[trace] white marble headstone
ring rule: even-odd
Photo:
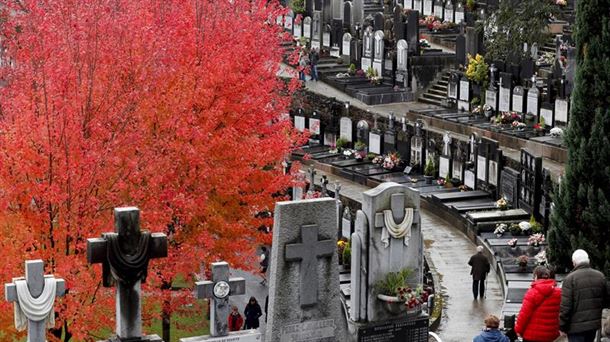
[[[370,132],[369,135],[369,152],[377,154],[381,154],[381,135],[376,133]]]
[[[440,158],[439,156],[439,177],[441,178],[445,178],[449,174],[449,170],[450,162],[449,158],[441,156]]]
[[[353,130],[352,125],[352,121],[350,118],[346,117],[341,117],[340,120],[340,138],[343,138],[350,142],[353,142],[353,138],[352,136]]]
[[[558,123],[567,124],[568,120],[568,110],[569,104],[568,100],[564,99],[559,99],[559,98],[555,100],[555,119],[556,123]]]
[[[295,129],[296,129],[301,132],[304,132],[305,128],[305,118],[306,117],[302,116],[295,115],[294,119],[294,123]]]
[[[488,181],[486,179],[486,172],[487,168],[486,159],[484,156],[478,155],[477,158],[477,179],[484,181]]]
[[[498,110],[501,111],[510,111],[511,93],[511,92],[510,88],[508,88],[500,87],[499,94],[499,101]]]
[[[464,173],[464,186],[465,184],[468,188],[473,189],[475,188],[475,176],[474,172],[470,170],[466,170]]]

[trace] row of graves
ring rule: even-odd
[[[420,227],[419,198],[417,192],[397,183],[386,183],[365,193],[362,208],[357,214],[356,228],[351,237],[351,255],[342,258],[348,266],[340,265],[338,248],[345,250],[344,241],[339,239],[341,204],[336,198],[322,198],[277,202],[274,211],[274,225],[270,267],[268,323],[265,336],[255,329],[229,333],[227,325],[231,297],[245,294],[246,281],[242,278],[232,277],[229,265],[222,261],[211,263],[211,279],[194,283],[195,298],[210,300],[210,335],[181,338],[180,342],[213,341],[348,341],[428,341],[428,317],[426,308],[432,289],[424,285],[423,240]],[[165,234],[140,230],[140,211],[135,206],[114,209],[115,231],[87,240],[87,259],[90,264],[102,264],[104,287],[116,287],[116,332],[106,341],[163,341],[156,335],[145,335],[142,329],[142,284],[146,279],[148,264],[154,259],[167,257],[168,241]],[[43,260],[30,260],[25,262],[25,277],[15,279],[5,285],[6,299],[15,303],[16,327],[20,330],[27,329],[29,342],[46,342],[47,328],[54,318],[55,297],[65,295],[65,281],[52,275],[44,275]],[[397,274],[402,277],[399,282],[392,281]]]
[[[277,22],[290,32],[299,45],[319,50],[321,58],[317,66],[319,77],[337,89],[369,105],[398,102],[413,101],[416,90],[432,80],[429,76],[440,70],[447,64],[454,60],[455,55],[420,45],[420,11],[412,10],[405,10],[402,4],[383,6],[372,1],[321,1],[313,3],[311,14],[304,16],[290,11],[287,15],[278,17]]]
[[[535,44],[529,47],[525,43],[523,53],[513,53],[505,60],[486,61],[489,65],[487,70],[489,82],[486,86],[467,76],[462,70],[453,69],[428,91],[431,98],[450,110],[431,111],[420,113],[462,125],[468,125],[522,139],[529,139],[559,147],[563,145],[561,137],[569,121],[570,96],[573,89],[576,64],[574,42],[569,31],[569,21],[564,26],[564,31],[554,37],[545,52]],[[485,47],[482,33],[471,27],[467,27],[455,38],[456,64],[466,66],[470,63],[479,63],[479,61],[468,59],[467,55],[484,55]]]
[[[523,296],[531,281],[531,272],[535,266],[546,262],[544,234],[549,224],[552,185],[550,172],[542,167],[542,159],[522,149],[519,161],[511,161],[504,157],[497,141],[471,133],[467,141],[454,138],[448,131],[442,136],[427,129],[421,121],[407,122],[403,118],[398,125],[392,116],[382,125],[374,116],[372,127],[366,118],[355,123],[348,115],[337,118],[331,113],[319,124],[320,113],[305,114],[303,110],[297,110],[292,115],[297,130],[305,130],[313,126],[312,137],[324,137],[293,153],[293,158],[303,159],[317,168],[370,187],[398,184],[416,192],[423,200],[423,204],[456,225],[474,241],[486,247],[502,283],[506,301],[502,314],[509,317],[518,313]],[[358,230],[359,215],[345,215],[353,220],[351,233]],[[377,225],[384,221],[381,217],[372,218],[371,214],[366,216],[366,222]]]

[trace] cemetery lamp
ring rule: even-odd
[[[228,296],[230,291],[230,287],[228,283],[224,281],[219,281],[214,285],[213,292],[214,296],[220,299],[224,299]]]

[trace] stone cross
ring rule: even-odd
[[[87,259],[90,264],[103,263],[104,286],[108,287],[112,285],[108,280],[113,280],[116,284],[116,333],[119,339],[132,339],[136,340],[142,337],[141,298],[141,282],[145,281],[148,259],[167,257],[167,236],[162,233],[150,233],[146,231],[140,231],[140,210],[135,207],[114,208],[114,217],[115,233],[104,233],[101,238],[91,238],[87,240]],[[120,272],[121,269],[128,270],[130,266],[135,266],[136,262],[144,266],[139,268],[140,272],[133,283],[128,283],[121,278],[134,276],[132,271]],[[144,246],[141,242],[150,234],[148,244]],[[147,249],[147,255],[143,255],[142,246]],[[120,260],[119,264],[114,260]],[[124,266],[118,269],[117,266]]]
[[[388,118],[388,130],[393,130],[394,128],[394,123],[395,117],[393,112],[390,112]]]
[[[443,149],[443,155],[446,156],[450,156],[450,145],[452,141],[452,140],[451,136],[449,132],[446,132],[443,137],[443,144],[444,142]]]
[[[44,265],[43,260],[25,260],[25,279],[31,298],[38,298],[43,293],[45,282],[45,278],[54,278],[53,275],[44,275]],[[27,342],[46,342],[46,319],[35,321],[28,318],[27,327],[28,333]],[[19,303],[19,298],[15,281],[24,279],[24,278],[14,278],[12,283],[5,283],[5,297],[7,301],[12,302]],[[56,284],[55,296],[63,296],[65,293],[65,283],[63,279],[55,278],[54,280]],[[54,310],[52,306],[50,310]]]
[[[323,257],[331,257],[336,251],[334,240],[318,240],[318,231],[319,227],[316,225],[303,225],[301,228],[301,243],[287,244],[285,250],[285,261],[300,261],[300,305],[303,307],[316,304],[318,300],[318,258]]]
[[[227,262],[217,262],[212,264],[212,280],[200,281],[195,283],[195,295],[197,299],[212,299],[213,303],[211,306],[210,319],[210,332],[211,336],[224,336],[228,335],[228,317],[230,313],[229,297],[233,295],[241,295],[245,294],[245,288],[246,284],[245,279],[240,277],[236,278],[229,278],[229,267]]]
[[[341,183],[340,184],[337,180],[335,183],[334,198],[336,199],[340,199],[340,197]]]

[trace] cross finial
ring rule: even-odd
[[[56,296],[63,296],[65,293],[65,283],[63,279],[55,278],[51,275],[44,276],[44,264],[42,260],[29,260],[25,262],[26,277],[14,278],[12,283],[5,284],[5,297],[7,301],[15,303],[15,322],[17,330],[24,330],[27,326],[29,342],[42,342],[46,341],[46,331],[47,325],[54,324],[54,310],[53,306]]]
[[[245,279],[240,277],[236,278],[229,278],[230,269],[227,262],[217,262],[212,264],[212,280],[200,281],[195,283],[195,297],[198,299],[210,299],[214,302],[211,306],[210,319],[210,332],[211,336],[226,336],[228,332],[227,322],[229,314],[229,297],[235,295],[241,295],[245,294]]]

